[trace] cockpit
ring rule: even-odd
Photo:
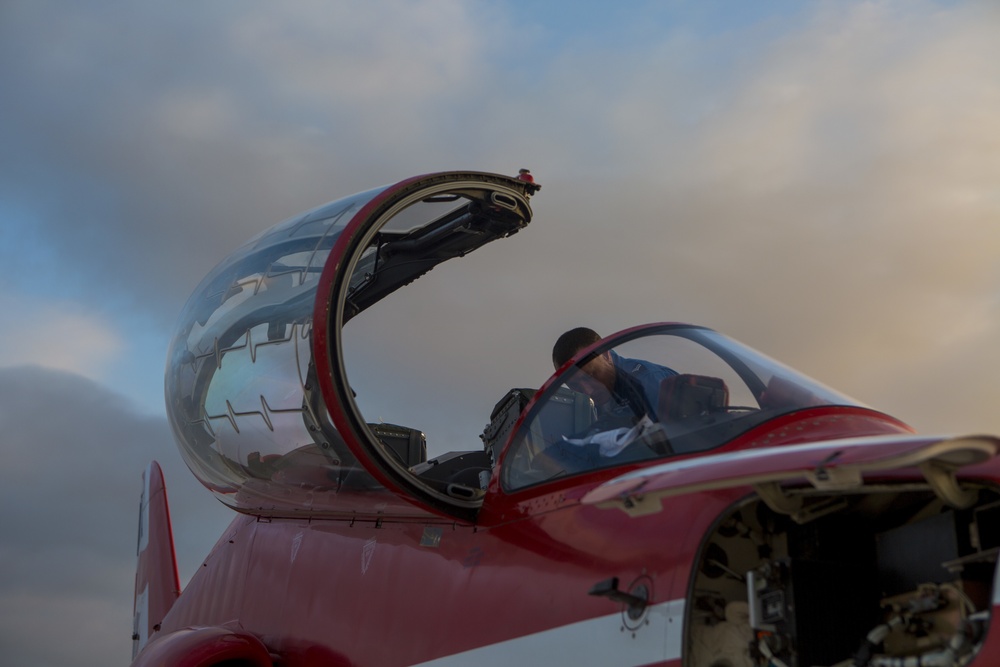
[[[811,407],[858,404],[717,333],[699,327],[671,324],[647,325],[616,334],[580,350],[547,381],[549,339],[528,336],[505,301],[507,276],[516,272],[517,258],[483,252],[474,260],[450,262],[521,231],[532,219],[530,199],[540,188],[533,181],[479,172],[447,172],[416,177],[327,204],[275,226],[239,248],[202,281],[183,310],[169,353],[166,377],[167,412],[184,459],[199,480],[230,508],[259,515],[447,517],[474,522],[488,490],[511,495],[554,480],[606,468],[714,449],[776,417]],[[485,292],[491,301],[485,316],[469,314]],[[448,320],[432,305],[457,304]],[[475,273],[448,273],[454,265],[475,269]],[[479,273],[482,266],[495,269],[486,280]],[[514,295],[518,305],[531,288]]]
[[[720,334],[704,328],[677,324],[646,325],[597,343],[561,369],[536,398],[506,449],[502,480],[505,489],[515,490],[560,477],[628,463],[705,451],[719,447],[760,424],[782,414],[824,405],[857,405],[854,401]]]

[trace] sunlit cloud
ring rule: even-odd
[[[110,327],[110,323],[84,311],[80,304],[64,302],[38,302],[14,296],[0,296],[0,328],[3,332],[3,344],[0,348],[0,366],[32,364],[51,369],[71,372],[96,380],[104,379],[110,364],[127,353],[126,345],[118,333]]]
[[[498,21],[486,28],[474,19],[478,11],[457,0],[424,0],[417,2],[387,2],[350,6],[334,6],[321,2],[309,2],[281,8],[259,3],[236,20],[229,29],[230,45],[242,58],[258,64],[278,93],[299,104],[308,102],[353,107],[391,106],[400,110],[444,93],[455,96],[452,86],[465,85],[481,66],[494,66],[484,61],[485,47],[495,38]]]

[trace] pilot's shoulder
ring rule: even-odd
[[[623,357],[613,352],[612,353],[612,358],[618,367],[628,373],[633,374],[637,372],[645,371],[649,370],[647,364],[640,360],[636,359]]]
[[[633,359],[627,359],[625,366],[632,375],[648,375],[662,377],[666,377],[679,374],[674,369],[664,366],[641,360]]]

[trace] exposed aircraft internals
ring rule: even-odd
[[[456,265],[516,271],[480,248],[528,230],[539,184],[523,169],[518,177],[476,172],[432,173],[346,197],[282,222],[241,246],[205,278],[182,311],[167,361],[166,396],[169,419],[185,462],[236,518],[181,592],[164,481],[155,461],[144,473],[133,634],[133,667],[263,667],[453,665],[659,665],[673,667],[992,667],[1000,663],[1000,633],[992,619],[1000,604],[995,585],[1000,538],[1000,440],[989,435],[921,436],[896,418],[859,403],[713,330],[681,323],[640,324],[603,338],[595,333],[561,338],[555,373],[539,386],[513,379],[498,385],[471,368],[456,393],[490,392],[492,398],[481,414],[467,415],[441,400],[419,365],[437,361],[404,349],[423,311],[412,306],[417,295],[438,302],[465,298],[464,290],[487,282],[432,283]],[[476,354],[504,371],[495,343],[471,329],[447,354]],[[384,371],[389,339],[403,347],[397,373]],[[404,370],[414,371],[416,386],[404,386]],[[513,253],[514,240],[494,246]]]

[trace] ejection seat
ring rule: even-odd
[[[688,374],[680,374],[665,378],[661,383],[658,399],[657,416],[660,422],[674,422],[693,417],[724,411],[729,404],[729,392],[726,383],[720,378]]]

